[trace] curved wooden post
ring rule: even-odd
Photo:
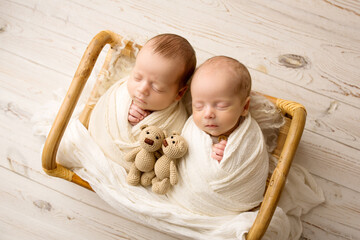
[[[266,231],[271,220],[279,200],[283,188],[285,184],[287,175],[288,175],[295,152],[300,141],[305,124],[306,118],[306,111],[304,107],[297,103],[279,99],[277,99],[276,105],[282,110],[289,115],[292,116],[291,124],[278,163],[273,173],[259,211],[254,223],[246,237],[247,240],[257,240],[262,238]]]
[[[91,73],[97,59],[101,51],[106,44],[113,44],[121,40],[120,36],[110,31],[102,31],[96,35],[89,44],[83,56],[63,102],[47,137],[42,154],[42,166],[45,172],[49,175],[64,178],[91,189],[88,183],[81,179],[76,174],[56,163],[56,159],[57,151],[65,130],[69,121],[85,84]]]

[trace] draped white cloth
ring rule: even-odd
[[[186,208],[194,212],[211,216],[220,216],[232,214],[249,210],[257,206],[261,203],[265,189],[269,168],[269,159],[262,131],[256,121],[249,114],[237,128],[231,134],[228,139],[223,158],[220,163],[211,158],[212,148],[212,141],[211,137],[196,126],[191,115],[183,128],[182,136],[187,140],[189,147],[188,153],[178,162],[179,182],[169,193],[169,197]]]
[[[63,159],[71,159],[79,163],[83,166],[73,169],[78,175],[89,182],[97,194],[125,216],[136,221],[143,221],[152,226],[166,232],[191,238],[198,239],[245,239],[245,234],[251,226],[256,216],[257,212],[245,212],[240,214],[237,212],[220,216],[209,216],[195,213],[172,201],[166,196],[154,194],[150,188],[136,187],[128,185],[126,181],[126,173],[125,169],[113,161],[109,160],[84,127],[78,120],[74,120],[70,125],[65,138],[61,145],[61,149],[58,156],[59,161],[63,164]],[[263,239],[288,239],[290,228],[290,224],[288,218],[281,208],[277,208],[274,217],[266,234]]]
[[[257,183],[253,178],[259,174],[252,172],[257,170],[266,176],[267,166],[263,161],[266,155],[264,143],[253,119],[247,118],[228,140],[224,158],[219,165],[214,159],[210,164],[200,169],[192,168],[192,150],[188,154],[186,158],[179,160],[179,165],[181,180],[173,189],[169,196],[157,195],[148,188],[130,186],[126,182],[126,170],[127,166],[122,159],[123,151],[119,150],[120,146],[127,150],[137,146],[136,136],[139,132],[138,128],[143,124],[155,125],[172,130],[180,130],[187,116],[181,102],[164,111],[151,114],[139,124],[133,128],[127,123],[127,112],[131,103],[125,90],[126,81],[122,80],[111,88],[107,92],[99,101],[92,115],[89,131],[75,118],[71,121],[61,143],[58,154],[58,160],[61,164],[74,169],[76,173],[89,182],[98,195],[129,219],[148,224],[163,231],[180,236],[198,239],[245,239],[245,233],[250,229],[258,211],[238,213],[249,207],[257,205],[261,199],[263,187],[263,179]],[[325,200],[322,191],[308,172],[300,166],[293,164],[283,193],[269,227],[263,239],[299,239],[302,231],[300,216]],[[259,118],[258,122],[263,132],[272,132],[265,135],[266,142],[273,142],[269,136],[281,125],[280,121],[275,121],[271,114],[277,115],[273,107],[264,106],[264,100],[259,98],[259,102],[253,101],[251,109],[251,116]],[[204,185],[203,192],[196,191],[192,194],[201,196],[198,203],[191,205],[193,196],[185,195],[180,198],[174,192],[182,193],[183,183],[188,183],[187,179],[194,176],[200,181],[198,186]],[[211,138],[202,134],[193,135],[193,131],[186,131],[190,126],[190,119],[184,131],[184,135],[189,142],[190,148],[208,152],[209,147],[197,147],[199,141],[211,146]],[[237,161],[236,145],[242,145],[239,151],[247,156]],[[252,141],[246,142],[246,138],[253,138],[259,140],[258,144],[248,146]],[[210,161],[210,156],[207,152],[208,158],[199,161]],[[273,148],[272,144],[267,144],[268,150]],[[248,188],[258,188],[251,193]],[[211,196],[209,203],[204,196]],[[242,181],[238,175],[249,181]],[[216,200],[221,192],[220,201]],[[199,180],[197,176],[206,176]],[[38,128],[34,128],[39,132],[43,132]],[[253,158],[250,162],[246,157]],[[188,167],[183,169],[185,162]],[[262,159],[257,162],[253,159]],[[235,166],[231,163],[241,164]],[[236,198],[242,201],[236,202]]]

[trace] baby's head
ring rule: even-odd
[[[165,109],[175,101],[179,101],[187,90],[187,82],[195,70],[196,64],[196,57],[194,49],[187,40],[180,36],[173,34],[162,34],[156,36],[148,41],[140,51],[136,59],[135,65],[128,82],[128,90],[131,97],[136,105],[145,110],[155,111]]]
[[[251,86],[251,77],[246,67],[238,61],[232,58],[223,56],[217,56],[207,60],[196,70],[191,83],[192,106],[193,112],[193,118],[195,123],[200,129],[213,136],[228,135],[239,126],[241,118],[248,114]]]

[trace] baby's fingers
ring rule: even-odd
[[[139,113],[136,109],[132,108],[130,108],[129,111],[129,116],[131,116],[140,120],[141,120],[145,117],[143,115]]]
[[[138,113],[139,115],[140,116],[145,117],[149,115],[149,112],[143,109],[142,109],[135,104],[133,103],[130,108],[130,110],[134,110],[133,111]]]
[[[227,143],[227,140],[221,140],[218,144],[222,145],[223,147],[224,145],[224,149]]]
[[[215,148],[219,149],[224,150],[226,146],[226,144],[216,143],[218,144],[214,144],[213,147],[214,148]]]
[[[139,122],[139,119],[134,117],[131,115],[129,115],[128,118],[129,123],[134,126],[135,125]]]
[[[222,160],[222,156],[215,155],[217,154],[214,152],[212,152],[211,157],[219,162]]]
[[[213,145],[212,149],[213,153],[214,153],[219,156],[223,156],[224,154],[224,148],[219,148],[218,146],[214,145]]]

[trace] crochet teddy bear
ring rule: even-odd
[[[140,127],[141,131],[139,138],[140,146],[134,149],[125,155],[124,159],[129,162],[133,162],[130,168],[129,172],[127,176],[127,180],[128,184],[136,186],[140,183],[144,186],[149,186],[151,183],[151,181],[155,175],[154,171],[154,167],[156,159],[156,153],[161,147],[163,141],[165,137],[165,134],[159,127],[145,125]]]
[[[188,149],[187,143],[185,139],[177,133],[173,133],[173,134],[166,138],[163,142],[162,149],[164,154],[156,161],[154,168],[155,173],[156,177],[152,179],[152,189],[154,193],[161,194],[165,194],[169,190],[171,185],[175,185],[178,181],[178,177],[176,165],[176,159],[183,157],[186,153]]]

